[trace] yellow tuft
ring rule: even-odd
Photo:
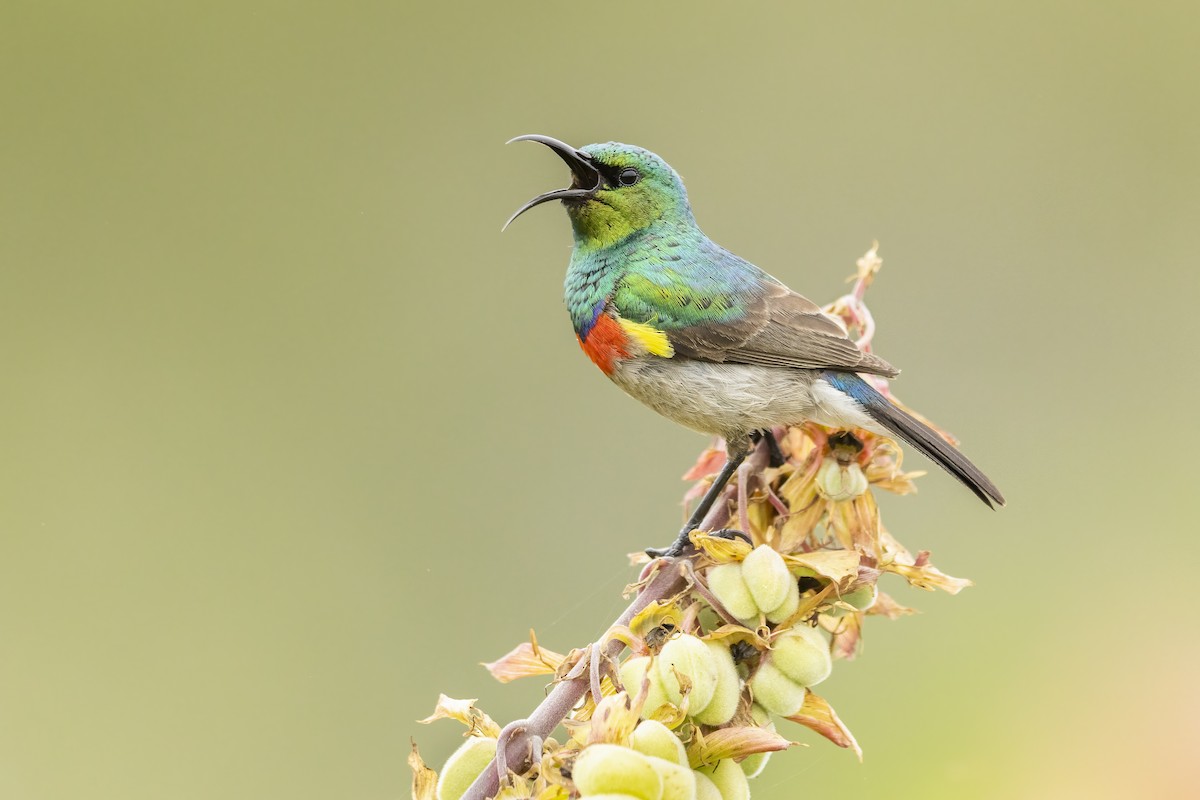
[[[665,332],[655,328],[648,324],[634,322],[621,318],[617,318],[626,335],[636,342],[650,354],[670,359],[674,354],[674,350]]]

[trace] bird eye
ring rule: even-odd
[[[625,186],[631,186],[638,182],[641,176],[639,172],[633,168],[626,168],[619,173],[618,178],[620,185]]]

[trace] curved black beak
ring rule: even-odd
[[[502,232],[518,217],[526,211],[536,206],[549,201],[588,197],[600,187],[603,181],[600,171],[595,167],[590,156],[552,137],[536,134],[529,134],[513,138],[506,143],[521,141],[534,141],[545,145],[553,150],[570,168],[573,178],[571,187],[555,190],[538,195],[519,208],[502,227]]]

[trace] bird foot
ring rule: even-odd
[[[678,558],[687,548],[691,546],[690,533],[699,526],[689,524],[682,529],[674,542],[666,548],[648,548],[643,551],[652,558],[666,558],[671,559]]]
[[[690,534],[696,527],[685,527],[674,542],[668,548],[647,548],[644,552],[652,558],[679,558],[691,544]],[[727,539],[740,539],[753,546],[753,541],[749,535],[739,529],[723,528],[713,531],[707,532],[707,535]]]
[[[729,540],[740,539],[753,547],[754,543],[750,536],[744,532],[740,530],[728,528],[724,528],[718,530],[709,532],[708,535]]]

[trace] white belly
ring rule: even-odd
[[[733,439],[758,429],[810,421],[835,427],[856,427],[880,432],[880,428],[862,409],[859,404],[820,378],[818,371],[733,364],[718,364],[679,358],[642,357],[619,362],[611,377],[624,391],[675,422],[698,431]]]

